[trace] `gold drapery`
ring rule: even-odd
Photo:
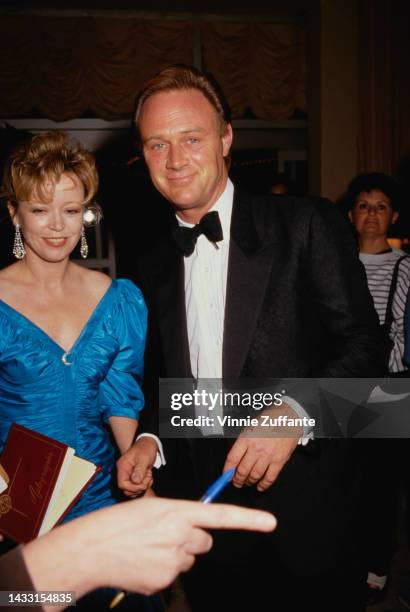
[[[214,75],[221,85],[230,104],[234,117],[241,117],[248,108],[258,118],[268,120],[283,120],[292,117],[297,110],[306,112],[305,67],[305,44],[303,27],[293,24],[273,24],[207,23],[202,29],[204,67]]]
[[[194,24],[187,20],[153,20],[133,18],[59,17],[24,15],[3,17],[0,21],[0,118],[19,117],[35,112],[57,121],[68,120],[88,113],[109,120],[128,118],[132,115],[135,96],[145,81],[162,68],[173,63],[193,64]],[[275,24],[204,22],[201,26],[202,52],[204,65],[221,83],[233,112],[233,117],[241,117],[247,109],[258,118],[276,120],[291,118],[296,109],[305,111],[305,52],[303,28],[297,24]]]
[[[96,19],[88,17],[26,17],[3,18],[0,23],[0,80],[3,92],[0,98],[0,117],[18,117],[36,109],[49,118],[60,121],[79,117],[88,110],[96,116],[109,120],[131,117],[135,95],[146,80],[156,72],[171,63],[192,62],[193,34],[192,26],[188,22],[168,21],[149,21],[133,19]]]

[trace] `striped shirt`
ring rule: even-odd
[[[393,249],[384,253],[372,254],[360,253],[360,259],[365,267],[369,289],[381,324],[385,321],[386,310],[391,282],[396,261],[406,253],[397,249]],[[393,314],[393,320],[390,332],[390,336],[394,344],[389,358],[389,372],[396,372],[406,369],[403,359],[405,343],[404,326],[404,316],[406,301],[410,283],[410,256],[400,263],[395,294],[393,300],[392,310]]]

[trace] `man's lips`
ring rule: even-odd
[[[179,184],[183,184],[188,182],[192,179],[194,175],[188,175],[184,176],[176,176],[168,177],[167,179],[170,183]]]

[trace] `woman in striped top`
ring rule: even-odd
[[[410,259],[403,251],[390,247],[387,237],[390,226],[397,221],[399,193],[397,184],[390,176],[379,173],[360,174],[352,180],[347,191],[348,216],[356,231],[360,258],[365,268],[369,288],[381,325],[385,324],[390,290],[396,265],[399,260],[396,287],[391,305],[392,316],[389,332],[393,344],[389,361],[389,369],[391,373],[401,372],[407,369],[404,359],[405,345],[404,320],[406,301],[410,283]],[[366,475],[363,489],[367,534],[366,552],[368,564],[368,606],[377,603],[385,596],[387,576],[394,552],[397,526],[397,503],[402,460],[407,458],[408,440],[403,440],[405,445],[394,439],[360,440]]]
[[[368,284],[381,324],[385,321],[389,292],[396,263],[399,259],[406,255],[403,251],[390,247],[387,238],[389,227],[396,222],[399,214],[397,210],[398,202],[398,188],[394,180],[385,174],[377,173],[360,174],[352,180],[348,188],[349,218],[355,228],[359,242],[360,258],[365,267]],[[389,364],[389,372],[397,372],[407,369],[403,359],[405,347],[404,328],[404,316],[406,301],[410,283],[410,257],[402,260],[399,265],[397,283],[392,305],[393,320],[390,330],[390,334],[393,344]]]

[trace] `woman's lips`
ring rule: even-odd
[[[57,248],[65,245],[67,241],[66,237],[62,238],[44,238],[45,243],[49,246]]]

